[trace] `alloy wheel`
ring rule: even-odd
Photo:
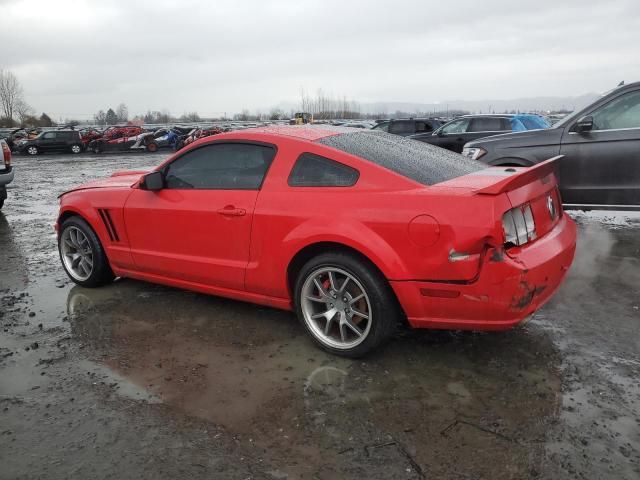
[[[70,226],[63,231],[60,242],[60,245],[63,262],[66,270],[73,278],[79,281],[85,281],[90,277],[93,270],[94,259],[92,246],[88,238],[83,231],[74,226]]]
[[[322,267],[309,274],[302,287],[301,292],[300,305],[305,322],[315,337],[326,345],[338,349],[351,349],[364,341],[369,333],[372,323],[372,311],[370,301],[366,290],[357,278],[346,271],[336,267]]]

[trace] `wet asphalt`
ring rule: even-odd
[[[610,214],[595,216],[578,214],[579,240],[575,264],[556,297],[527,324],[504,333],[402,331],[389,345],[360,361],[335,358],[315,348],[291,313],[129,280],[120,280],[105,288],[86,289],[73,285],[60,266],[53,227],[59,193],[72,186],[122,169],[150,167],[160,162],[167,154],[139,154],[15,157],[16,175],[0,220],[0,479],[134,479],[220,478],[225,479],[526,479],[639,479],[640,470],[640,221]]]

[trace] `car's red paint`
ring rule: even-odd
[[[167,160],[165,164],[204,144],[241,140],[273,144],[278,150],[260,190],[162,190],[154,192],[139,188],[142,172],[119,172],[111,177],[86,184],[61,196],[60,219],[75,213],[86,219],[100,238],[115,274],[282,308],[292,308],[291,279],[287,277],[288,268],[297,254],[313,244],[338,245],[355,250],[369,259],[388,280],[413,327],[493,329],[509,328],[522,320],[546,302],[560,284],[574,257],[576,233],[572,220],[561,213],[553,222],[540,204],[550,194],[558,200],[556,177],[547,163],[528,170],[520,168],[505,182],[505,168],[492,168],[427,187],[373,163],[315,142],[336,131],[306,127],[279,127],[231,132],[198,140]],[[286,183],[296,159],[302,152],[316,153],[357,169],[361,175],[353,187],[291,187]],[[505,249],[501,218],[507,210],[530,201],[535,214],[538,238],[525,246]],[[113,242],[96,209],[108,209],[120,239]]]

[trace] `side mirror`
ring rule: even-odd
[[[443,137],[445,134],[442,129],[439,129],[437,130],[432,134],[439,136],[437,137]]]
[[[155,171],[145,175],[142,180],[140,184],[140,188],[144,190],[153,191],[158,191],[164,188],[164,174],[160,171]]]
[[[590,115],[582,117],[576,122],[575,127],[575,131],[579,133],[587,132],[592,130],[593,128],[593,117]]]

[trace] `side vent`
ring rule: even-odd
[[[117,232],[113,223],[108,209],[98,209],[98,212],[103,222],[108,233],[109,237],[112,242],[118,242],[119,238]]]

